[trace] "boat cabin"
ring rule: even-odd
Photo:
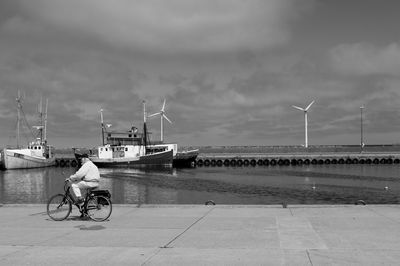
[[[51,152],[50,147],[46,145],[39,140],[38,140],[28,144],[28,149],[30,152],[29,156],[30,155],[33,156],[49,158],[51,156]]]
[[[120,132],[116,131],[106,132],[107,136],[106,137],[106,143],[112,146],[133,145],[144,145],[143,134],[137,132],[133,130],[129,130],[129,131]]]
[[[113,146],[106,144],[108,145],[98,147],[98,158],[106,159],[119,158],[132,158],[141,156],[145,154],[145,151],[144,146],[138,145],[129,145]]]

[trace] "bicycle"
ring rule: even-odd
[[[61,221],[66,219],[70,214],[72,210],[72,203],[78,208],[81,213],[81,217],[88,216],[91,220],[99,222],[103,221],[109,218],[112,212],[111,193],[107,190],[93,190],[93,188],[88,188],[84,201],[83,206],[78,205],[71,194],[70,189],[67,179],[64,184],[64,194],[57,194],[53,196],[48,200],[47,205],[47,213],[50,218],[56,221]]]

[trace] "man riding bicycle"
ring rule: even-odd
[[[82,154],[80,158],[81,160],[81,166],[77,172],[65,180],[72,182],[71,186],[73,193],[77,200],[77,204],[82,204],[84,201],[84,197],[82,197],[82,190],[90,188],[95,188],[99,186],[100,176],[99,171],[97,167],[89,158],[88,154]]]

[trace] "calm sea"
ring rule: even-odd
[[[308,166],[289,166],[279,167],[275,166],[239,167],[202,167],[183,169],[172,168],[139,170],[135,169],[100,169],[102,178],[100,184],[101,188],[111,190],[113,204],[203,204],[210,199],[217,204],[280,204],[284,202],[288,204],[353,204],[360,199],[369,204],[396,204],[400,202],[400,179],[399,175],[400,165],[310,165]],[[45,203],[52,194],[63,192],[63,182],[66,177],[75,172],[76,168],[63,168],[54,167],[38,169],[0,171],[0,204],[33,203]]]

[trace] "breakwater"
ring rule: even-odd
[[[64,156],[57,156],[55,162],[55,166],[58,167],[76,167],[78,166],[78,162],[74,157]]]
[[[199,167],[214,167],[229,166],[233,167],[238,166],[248,166],[252,167],[259,166],[278,166],[301,165],[344,164],[400,164],[400,153],[322,153],[318,154],[314,153],[300,154],[291,154],[287,153],[283,154],[255,154],[233,153],[200,153],[195,162],[195,165]],[[76,159],[72,157],[56,157],[56,167],[77,167],[78,163]]]
[[[364,146],[362,152],[359,145],[313,145],[306,148],[299,146],[220,146],[184,147],[186,150],[199,149],[199,155],[195,161],[195,165],[200,167],[205,166],[213,167],[226,166],[274,166],[332,164],[400,164],[400,144],[394,144],[392,145],[368,145]],[[69,149],[64,151],[58,151],[56,158],[56,166],[61,167],[75,167],[79,164]]]
[[[301,154],[291,154],[287,153],[283,154],[220,154],[214,153],[212,154],[200,154],[196,160],[196,166],[216,167],[227,166],[280,166],[299,165],[344,164],[400,164],[400,153],[347,153]]]

